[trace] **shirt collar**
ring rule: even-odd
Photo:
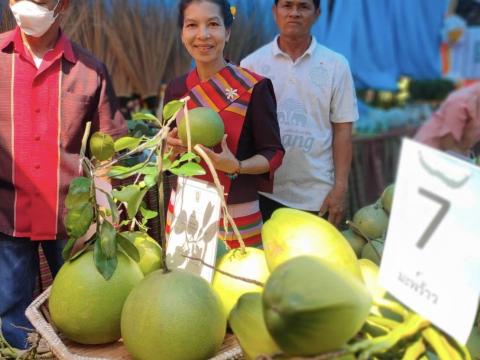
[[[72,63],[77,63],[77,57],[73,50],[72,42],[66,36],[63,31],[60,31],[60,35],[58,40],[53,50],[53,53],[58,56],[59,55],[64,55],[65,59]],[[1,51],[5,51],[7,48],[13,44],[13,48],[15,52],[25,55],[25,47],[21,35],[20,28],[17,26],[7,37],[1,45],[0,47]]]
[[[280,35],[277,35],[274,40],[272,46],[272,52],[273,56],[278,56],[280,55],[285,56],[289,56],[288,54],[281,50],[278,44],[278,42]],[[317,46],[317,42],[314,36],[311,36],[311,41],[310,45],[303,55],[299,57],[302,58],[307,55],[312,56]]]

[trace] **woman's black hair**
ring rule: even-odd
[[[178,25],[181,29],[183,27],[184,19],[184,14],[187,7],[191,4],[195,2],[207,1],[215,4],[219,6],[221,10],[222,17],[224,22],[224,24],[227,29],[231,27],[234,19],[231,10],[230,4],[228,0],[180,0],[178,10]]]

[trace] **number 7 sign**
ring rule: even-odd
[[[480,293],[480,169],[459,159],[410,140],[403,140],[394,197],[380,273],[380,280],[383,286],[399,300],[463,343],[467,340],[474,321]]]

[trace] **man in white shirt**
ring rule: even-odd
[[[355,92],[351,73],[347,60],[341,55],[317,43],[311,32],[312,27],[320,15],[320,0],[275,0],[272,11],[280,33],[274,40],[243,59],[240,65],[271,79],[276,93],[278,117],[282,139],[286,152],[282,165],[275,174],[274,189],[272,194],[262,193],[260,202],[265,222],[275,209],[281,207],[289,207],[312,212],[321,216],[326,215],[331,223],[338,225],[342,220],[344,215],[352,155],[352,123],[358,119],[358,113]]]

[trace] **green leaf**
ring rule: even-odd
[[[138,211],[142,201],[145,195],[149,188],[146,187],[142,189],[137,185],[129,185],[125,187],[120,191],[113,189],[113,196],[120,201],[124,202],[126,205],[128,217],[129,219],[133,219]]]
[[[161,140],[162,139],[156,138],[151,138],[142,145],[146,148],[144,149],[151,148],[157,148]]]
[[[169,170],[172,166],[172,162],[167,154],[163,156],[162,167],[163,171]]]
[[[141,232],[135,231],[124,231],[120,233],[120,235],[131,242],[132,243],[134,243],[137,236],[141,236]]]
[[[90,139],[90,152],[96,159],[100,161],[104,161],[109,159],[113,156],[115,152],[114,145],[114,140],[110,135],[99,132],[95,132]]]
[[[71,253],[77,239],[73,238],[69,238],[69,239],[66,244],[62,251],[62,258],[65,260],[63,261],[67,261],[70,259]]]
[[[158,180],[158,175],[148,175],[144,177],[144,180],[145,184],[148,188],[152,187],[156,185]]]
[[[73,179],[69,186],[69,190],[65,202],[66,209],[70,209],[77,206],[81,205],[90,201],[91,197],[92,182],[91,179],[84,177],[78,177]]]
[[[190,162],[183,165],[178,168],[173,168],[169,171],[178,176],[196,176],[203,175],[206,173],[202,166],[197,163],[191,162]]]
[[[130,256],[134,261],[139,262],[140,260],[140,254],[137,248],[132,241],[125,237],[121,234],[117,234],[117,241],[118,243],[128,256]]]
[[[68,210],[65,220],[65,225],[67,233],[70,238],[78,239],[86,233],[92,223],[94,215],[93,207],[90,203],[86,203]]]
[[[185,162],[193,160],[197,162],[201,161],[200,160],[200,157],[194,153],[192,152],[188,152],[184,154],[183,154],[179,160],[181,162]]]
[[[167,121],[173,117],[183,106],[184,108],[184,102],[183,102],[179,100],[173,100],[166,104],[163,109],[163,117],[165,121]]]
[[[158,118],[155,116],[149,113],[145,113],[137,112],[132,115],[132,120],[139,121],[155,122],[159,122]]]
[[[111,214],[113,223],[117,223],[119,220],[119,212],[115,203],[111,195],[107,193],[106,192],[106,196],[111,210]]]
[[[158,172],[158,170],[156,166],[146,166],[144,167],[138,171],[138,173],[146,175],[156,175]]]
[[[116,256],[117,247],[116,238],[116,232],[114,227],[108,221],[104,221],[100,227],[100,242],[103,254],[109,259]]]
[[[105,254],[103,253],[100,241],[96,240],[94,248],[94,261],[97,269],[107,282],[111,278],[115,271],[117,266],[118,261],[117,256],[111,258],[107,258]]]
[[[112,166],[109,171],[107,175],[108,176],[112,178],[119,179],[125,179],[129,177],[138,172],[138,171],[146,166],[146,162],[142,162],[131,167],[119,166]]]
[[[141,207],[140,210],[142,215],[144,219],[149,220],[154,218],[158,216],[158,212]]]
[[[127,137],[122,137],[115,141],[114,146],[115,151],[118,152],[127,149],[132,150],[136,148],[140,143],[143,140],[140,138],[131,137],[125,136]]]

